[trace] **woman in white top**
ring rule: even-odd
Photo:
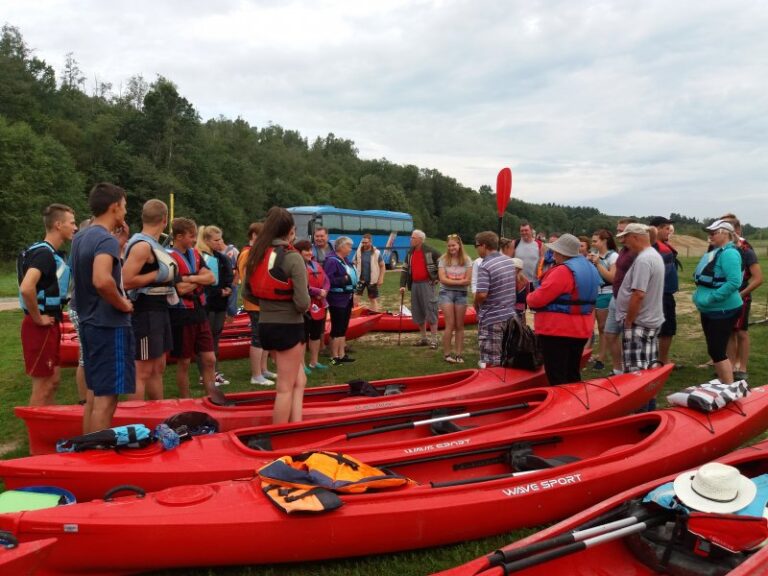
[[[605,229],[600,229],[593,233],[591,242],[592,250],[588,256],[589,260],[594,264],[602,280],[598,293],[595,309],[595,315],[598,328],[599,340],[599,351],[594,364],[594,369],[601,370],[605,367],[607,348],[604,332],[605,325],[608,314],[608,308],[612,295],[612,282],[614,277],[616,262],[618,258],[617,246],[611,232]]]
[[[444,358],[448,363],[463,363],[464,318],[467,305],[467,289],[471,282],[472,272],[472,261],[464,252],[461,238],[456,234],[452,234],[447,237],[447,252],[438,260],[438,271],[440,286],[438,302],[445,319],[445,328],[442,341]],[[455,347],[455,354],[452,349],[452,340]]]

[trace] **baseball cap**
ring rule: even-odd
[[[734,233],[734,229],[732,224],[722,219],[718,219],[704,229],[708,231],[715,231],[721,229],[723,229],[731,233]]]
[[[659,226],[669,224],[673,224],[676,222],[662,216],[656,216],[651,219],[649,223],[650,226],[658,227]]]
[[[623,232],[616,235],[617,239],[623,237],[629,234],[633,234],[648,235],[649,233],[648,226],[643,224],[637,223],[628,223]]]

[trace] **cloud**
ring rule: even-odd
[[[591,205],[613,214],[681,212],[702,218],[732,210],[754,224],[768,225],[768,195],[764,181],[768,111],[768,4],[743,0],[705,0],[700,2],[624,1],[566,2],[468,0],[364,2],[342,0],[185,2],[178,0],[124,3],[7,0],[2,2],[4,18],[19,29],[39,55],[61,70],[66,52],[72,51],[87,75],[116,84],[139,72],[151,81],[159,73],[174,81],[204,117],[239,116],[260,127],[271,121],[313,138],[330,132],[354,140],[363,156],[435,168],[471,187],[492,184],[500,167],[510,165],[515,173],[513,194],[525,200]]]

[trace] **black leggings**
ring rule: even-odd
[[[330,338],[336,338],[345,336],[350,320],[352,308],[352,299],[350,298],[348,305],[344,307],[329,306],[331,325]]]
[[[583,350],[588,339],[553,336],[539,335],[538,339],[541,346],[544,363],[544,368],[550,385],[556,385],[581,381],[580,366]]]
[[[735,325],[739,317],[741,309],[740,308],[733,311],[732,315],[724,317],[712,317],[701,314],[700,318],[706,341],[708,354],[715,363],[720,362],[727,359],[727,346]]]

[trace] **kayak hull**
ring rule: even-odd
[[[399,312],[391,313],[387,312],[381,316],[375,329],[376,331],[389,332],[414,332],[419,330],[419,326],[414,322],[411,316],[402,316],[402,322]],[[473,325],[478,323],[477,313],[474,307],[468,305],[464,319],[464,325]],[[445,319],[441,310],[438,314],[438,329],[445,329]],[[361,314],[374,314],[371,310],[364,310]]]
[[[401,394],[374,397],[350,396],[348,384],[306,389],[302,414],[305,420],[434,402],[447,399],[463,399],[496,394],[545,385],[546,377],[541,369],[534,372],[514,369],[491,368],[480,370],[462,370],[432,375],[372,381],[371,384],[382,390],[388,385],[405,386]],[[186,411],[202,411],[208,413],[219,422],[221,431],[271,423],[275,391],[264,391],[227,394],[227,399],[233,401],[235,406],[218,406],[206,398],[171,399],[158,401],[127,401],[119,403],[112,420],[113,427],[140,422],[152,428],[174,414]],[[15,414],[24,420],[27,427],[31,454],[53,453],[57,440],[81,434],[83,407],[78,405],[53,405],[40,407],[15,407]]]
[[[226,325],[219,342],[218,360],[233,360],[247,358],[249,354],[251,340],[250,333],[250,324],[246,314],[244,319],[249,323],[243,324],[242,320],[235,320],[238,325]],[[382,314],[373,314],[351,318],[345,336],[347,340],[354,340],[375,329]],[[77,366],[79,351],[79,341],[74,331],[61,334],[60,360],[62,366]],[[323,339],[326,344],[330,341],[330,321],[327,321]],[[172,364],[176,360],[167,355],[167,361]]]
[[[630,549],[624,539],[618,539],[514,572],[522,576],[550,576],[554,574],[566,574],[580,576],[602,576],[606,575],[625,576],[649,576],[661,574],[640,561]],[[502,548],[507,553],[569,532],[605,514],[627,502],[641,497],[660,485],[674,480],[677,473],[641,484],[619,493],[610,498],[550,527]],[[753,476],[768,473],[768,439],[756,444],[736,451],[715,460],[739,468],[744,475]],[[500,576],[504,573],[501,567],[490,567],[486,555],[459,566],[435,574],[434,576]],[[729,576],[755,576],[768,574],[768,547],[764,547],[736,568],[728,572]]]
[[[54,485],[72,491],[79,501],[101,498],[110,488],[127,483],[138,486],[148,492],[164,489],[183,482],[197,484],[250,477],[258,467],[286,452],[311,448],[350,453],[365,461],[386,458],[401,458],[413,454],[438,454],[457,446],[467,447],[498,438],[512,438],[535,430],[584,424],[627,414],[645,404],[661,390],[672,369],[670,366],[581,383],[535,389],[464,401],[451,400],[435,403],[423,408],[403,407],[368,414],[329,418],[277,426],[271,425],[234,430],[230,432],[196,437],[171,451],[164,451],[158,443],[142,449],[114,450],[95,450],[79,453],[51,454],[0,461],[0,475],[9,489],[38,484]],[[477,416],[454,420],[455,424],[468,429],[434,436],[429,424],[377,434],[355,436],[382,426],[394,426],[410,421],[428,419],[437,409],[455,414],[480,412]],[[247,441],[259,439],[260,449],[250,448]],[[524,405],[528,407],[503,410],[499,408]]]
[[[267,501],[257,480],[247,479],[200,485],[177,486],[139,498],[127,496],[108,502],[99,500],[62,507],[0,516],[0,529],[11,530],[21,542],[42,537],[58,537],[45,566],[46,574],[119,574],[174,567],[277,563],[366,555],[446,544],[557,520],[615,494],[617,490],[694,466],[725,453],[761,431],[768,412],[768,392],[758,388],[748,399],[739,402],[744,414],[726,410],[708,417],[687,409],[666,410],[587,425],[528,434],[515,439],[533,443],[542,458],[568,453],[581,459],[555,468],[514,476],[502,457],[511,449],[508,439],[482,443],[469,449],[456,448],[436,457],[413,456],[369,462],[409,476],[416,483],[395,489],[341,496],[344,506],[330,513],[285,515]],[[118,534],[121,541],[142,541],[141,555],[129,547],[113,546]]]
[[[19,576],[31,574],[35,574],[38,568],[43,562],[50,549],[57,540],[50,538],[24,542],[13,548],[6,548],[0,545],[0,573],[6,576]]]

